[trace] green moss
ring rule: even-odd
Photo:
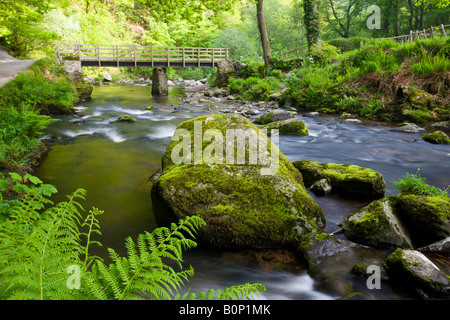
[[[405,195],[401,194],[398,196],[397,207],[402,219],[411,231],[412,240],[419,246],[424,246],[450,236],[450,199],[446,196],[427,196]]]
[[[384,195],[386,188],[386,184],[382,175],[372,169],[348,164],[322,163],[309,160],[302,160],[293,162],[294,166],[302,173],[304,180],[306,186],[310,186],[317,181],[323,179],[328,179],[332,187],[333,191],[343,194],[358,194],[362,196],[377,198],[381,197]]]
[[[435,131],[435,132],[423,134],[422,139],[428,142],[436,144],[450,144],[450,139],[448,135],[441,131]]]
[[[129,115],[122,115],[124,116],[120,116],[117,120],[119,122],[135,122],[136,120],[132,117]]]
[[[260,128],[268,130],[268,134],[270,134],[270,130],[274,129],[278,129],[279,130],[279,134],[294,135],[305,136],[309,134],[305,124],[300,119],[294,118],[293,119],[283,120],[272,122],[268,124],[261,126]]]
[[[145,107],[145,110],[153,110],[156,108],[153,106],[149,106]]]

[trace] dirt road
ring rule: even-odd
[[[36,60],[21,60],[13,57],[8,54],[2,49],[0,47],[0,87],[4,86],[7,83],[13,79],[20,72],[26,71]]]

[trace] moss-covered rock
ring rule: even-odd
[[[267,112],[254,121],[255,124],[258,124],[263,125],[278,121],[290,119],[295,118],[294,114],[292,112],[284,110],[275,110]]]
[[[309,160],[299,160],[292,163],[302,174],[305,186],[309,187],[314,183],[322,179],[326,179],[330,182],[333,192],[346,196],[356,197],[363,199],[378,199],[384,196],[386,189],[386,184],[383,176],[379,173],[371,169],[349,164],[321,163]]]
[[[424,91],[417,88],[413,88],[412,87],[408,88],[409,99],[408,99],[412,106],[420,109],[429,106],[432,99],[432,95]]]
[[[450,144],[450,139],[448,135],[442,131],[435,131],[435,132],[423,134],[422,139],[428,142],[436,144]]]
[[[195,159],[194,128],[200,124],[204,135],[206,130],[214,129],[224,137],[224,142],[228,142],[227,129],[250,129],[257,133],[267,144],[267,153],[277,149],[259,129],[243,116],[239,115],[225,114],[226,115],[205,116],[189,120],[180,124],[177,129],[181,130],[185,129],[190,139],[192,153],[187,155],[185,163],[175,163],[172,158],[172,151],[179,154],[179,141],[173,140],[168,146],[162,160],[162,173],[152,186],[151,194],[154,214],[158,225],[164,225],[191,215],[197,215],[203,218],[208,224],[199,231],[199,240],[211,246],[228,248],[263,247],[271,248],[293,245],[298,235],[307,234],[316,230],[325,224],[323,212],[310,196],[302,183],[301,175],[280,151],[278,170],[273,174],[261,174],[262,163],[249,164],[250,155],[248,143],[245,149],[245,164],[217,163],[205,163],[204,159],[196,164],[189,160]],[[211,142],[203,141],[202,148],[203,153],[211,147]],[[220,135],[215,138],[220,142]]]
[[[397,283],[407,288],[411,289],[422,296],[427,298],[431,296],[449,295],[450,281],[448,275],[446,275],[433,263],[423,254],[415,250],[409,250],[397,249],[383,261],[383,265],[387,272],[390,281]]]
[[[119,122],[129,122],[131,123],[136,121],[136,119],[135,119],[129,115],[122,115],[124,116],[120,116],[117,120]]]
[[[305,124],[300,119],[296,118],[291,118],[291,119],[275,121],[265,125],[261,126],[260,128],[266,129],[268,130],[268,134],[270,134],[270,130],[274,129],[278,129],[280,134],[305,136],[309,134]]]
[[[397,216],[395,202],[395,197],[391,197],[378,200],[373,202],[356,213],[346,218],[342,224],[346,236],[353,241],[362,244],[380,247],[393,247],[412,248],[411,241],[407,232]]]
[[[402,194],[398,196],[397,205],[398,211],[401,218],[409,230],[413,241],[417,245],[426,245],[444,239],[450,235],[450,198],[442,196],[422,196]]]

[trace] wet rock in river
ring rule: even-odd
[[[421,296],[421,297],[428,298],[436,296],[447,295],[450,293],[450,278],[442,272],[438,267],[423,254],[415,250],[409,250],[397,249],[384,260],[383,264],[386,270],[390,280],[394,283],[398,283],[409,288]]]
[[[283,110],[274,110],[268,112],[264,114],[258,119],[255,120],[254,123],[264,125],[273,122],[283,120],[290,119],[295,117],[293,113],[289,111]]]
[[[397,205],[398,211],[401,218],[405,223],[410,231],[413,242],[420,246],[424,246],[443,239],[450,235],[450,198],[441,196],[422,196],[402,194],[398,195]]]
[[[360,198],[361,199],[378,199],[384,196],[386,189],[386,184],[383,176],[379,173],[371,169],[349,164],[321,163],[309,160],[302,160],[293,162],[294,166],[302,173],[305,185],[308,187],[322,179],[326,179],[331,183],[332,191],[344,196]]]
[[[379,247],[393,247],[412,248],[411,240],[407,231],[401,223],[398,217],[395,202],[395,197],[390,197],[379,200],[373,202],[356,213],[346,218],[342,225],[346,236],[353,241],[362,244]]]
[[[174,138],[167,148],[162,160],[162,174],[153,184],[151,192],[153,209],[158,225],[166,225],[190,215],[198,215],[206,221],[206,226],[199,231],[199,240],[212,247],[231,248],[253,248],[257,247],[278,248],[293,245],[299,235],[308,234],[325,225],[324,213],[311,197],[303,185],[301,175],[279,150],[265,135],[245,117],[235,114],[222,114],[211,116],[205,116],[185,121],[178,126],[179,132],[183,133],[183,149],[180,144],[181,137]],[[279,168],[271,174],[263,174],[261,169],[268,167],[258,162],[251,164],[249,158],[251,153],[249,143],[243,149],[233,149],[237,155],[242,154],[245,161],[242,165],[219,161],[211,163],[201,158],[193,161],[199,154],[222,155],[225,161],[225,146],[221,152],[219,146],[234,144],[234,140],[229,140],[232,136],[230,130],[247,130],[239,133],[254,132],[267,143],[267,152],[272,155],[272,151],[279,151]],[[214,133],[215,149],[211,149],[211,138],[199,142],[202,149],[198,150],[194,143],[194,131],[205,134],[210,129],[215,129],[208,134]],[[185,162],[174,161],[171,153],[184,157]]]
[[[279,134],[292,135],[305,136],[309,134],[309,133],[304,123],[300,119],[296,118],[290,118],[292,119],[281,120],[272,122],[268,124],[261,126],[260,128],[269,130],[267,131],[269,132],[273,129],[277,129],[279,130]]]
[[[423,134],[422,139],[428,142],[436,144],[450,144],[450,140],[449,136],[445,133],[441,131],[435,131],[435,132]]]

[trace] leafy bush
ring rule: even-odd
[[[429,74],[435,72],[446,72],[450,71],[450,59],[447,58],[441,55],[437,55],[433,57],[427,56],[423,57],[420,61],[412,65],[411,70],[412,74],[417,75],[424,75]]]
[[[407,172],[405,176],[401,179],[393,182],[394,186],[398,190],[402,193],[417,195],[432,196],[443,196],[448,197],[447,190],[442,190],[434,186],[431,186],[424,182],[427,179],[420,176],[419,168],[416,174],[410,174]]]
[[[231,93],[237,94],[248,100],[267,100],[270,95],[277,92],[281,85],[279,79],[275,77],[272,76],[261,79],[256,77],[249,77],[245,79],[237,78],[239,79],[229,78],[229,82],[228,87]]]
[[[328,40],[327,43],[338,48],[341,52],[345,52],[359,49],[361,48],[361,44],[369,39],[362,37],[353,37],[351,38],[340,38]]]
[[[7,107],[0,110],[0,168],[9,167],[8,162],[15,166],[21,166],[31,159],[42,142],[38,138],[49,125],[57,121],[59,121],[48,116],[40,115],[38,111],[30,107],[23,107],[20,111],[12,107]]]
[[[28,175],[23,176],[13,173],[9,179],[0,179],[0,191],[4,192],[11,188],[21,195],[19,199],[6,201],[0,196],[0,217],[4,218],[0,226],[0,299],[67,300],[80,299],[87,300],[162,299],[241,299],[250,298],[266,289],[260,284],[247,284],[235,286],[224,290],[210,290],[206,293],[180,295],[178,291],[187,279],[193,275],[192,267],[184,271],[181,263],[183,250],[196,247],[195,234],[206,223],[200,218],[195,216],[187,218],[167,228],[157,228],[152,233],[146,232],[139,235],[136,244],[129,236],[126,240],[127,257],[121,257],[114,249],[108,249],[112,261],[111,265],[105,265],[101,258],[90,255],[89,250],[92,245],[101,244],[94,238],[101,235],[98,218],[103,212],[94,207],[85,218],[82,213],[83,209],[79,201],[85,199],[86,191],[80,188],[69,196],[67,201],[55,204],[49,199],[57,190],[54,186],[42,183],[39,178]]]
[[[73,105],[78,99],[78,94],[75,85],[69,81],[66,74],[62,68],[55,63],[57,62],[46,60],[36,62],[26,73],[20,73],[10,82],[0,89],[0,106],[12,106],[17,107],[26,106],[30,106],[45,110],[46,114],[50,110],[57,110],[63,113],[71,112]]]

